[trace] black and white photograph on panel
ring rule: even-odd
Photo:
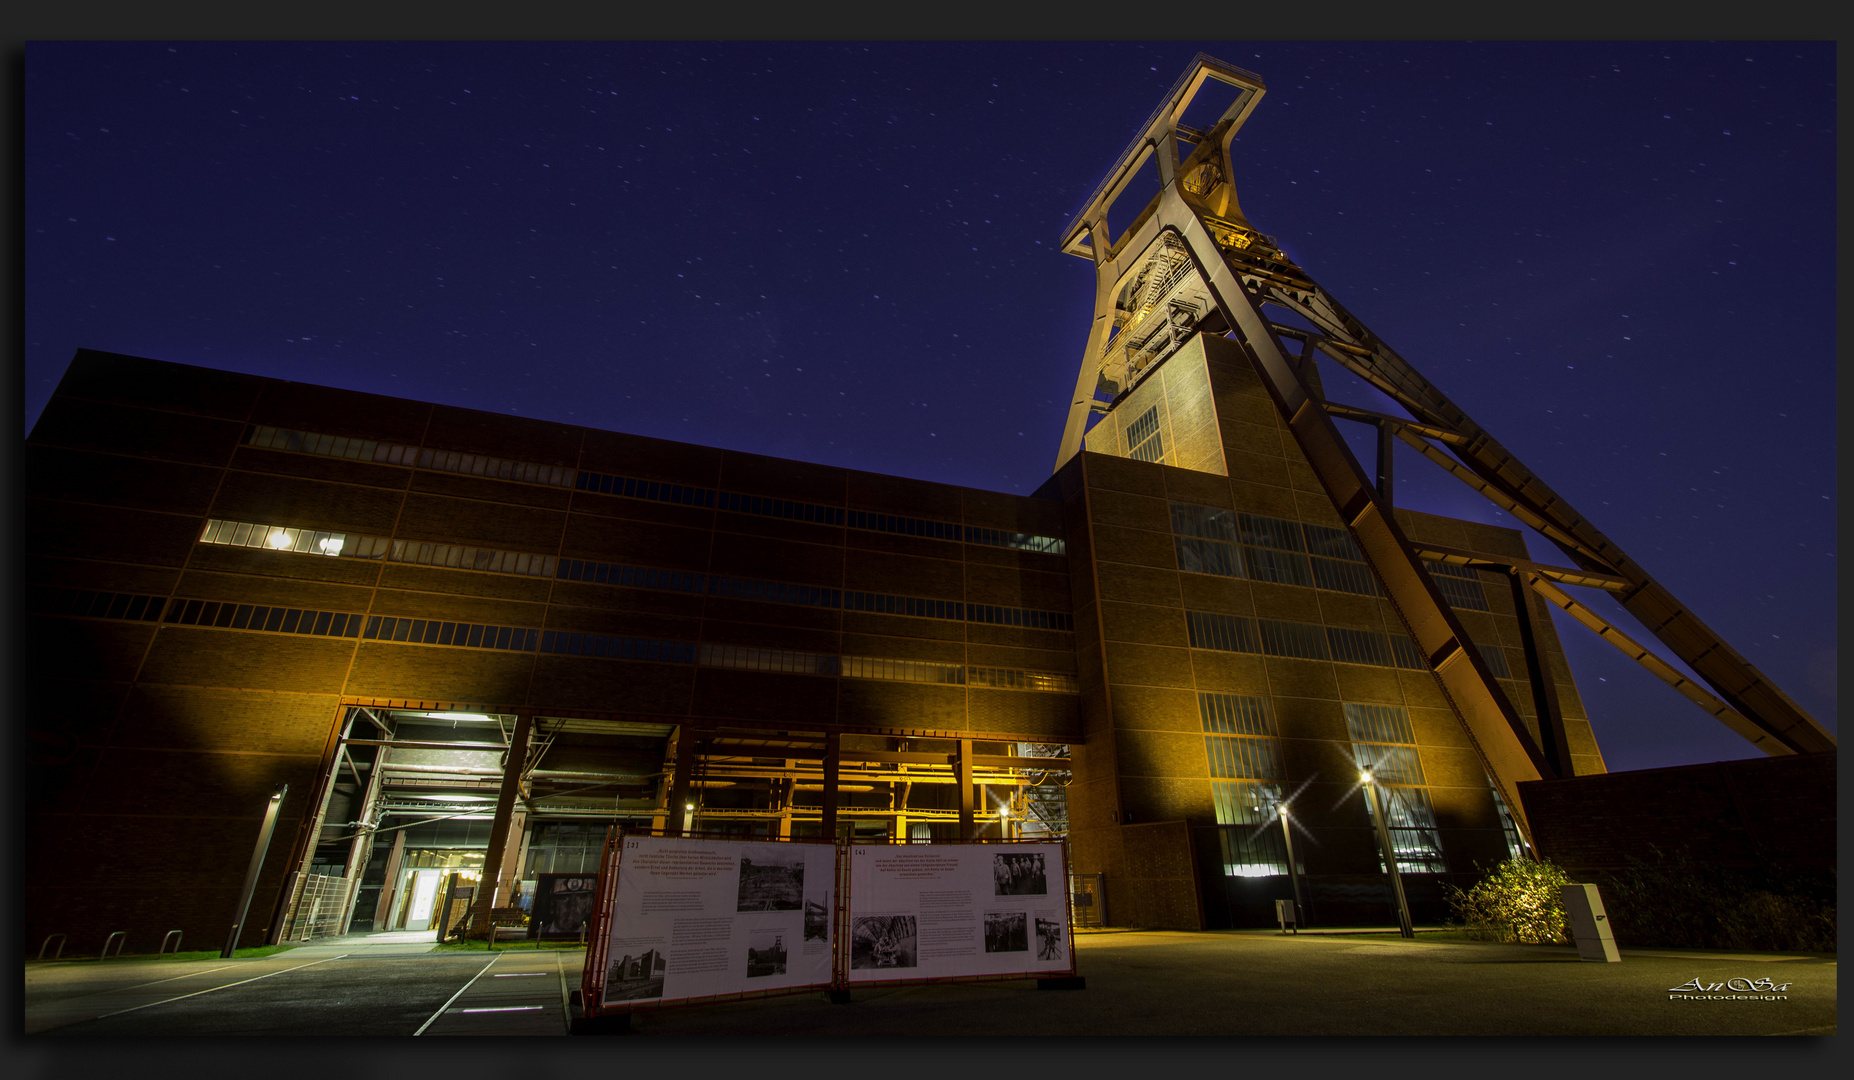
[[[1060,921],[1051,919],[1037,918],[1035,922],[1037,942],[1037,960],[1042,961],[1059,961],[1065,958],[1064,931]]]
[[[985,918],[985,953],[1028,952],[1027,917],[1025,912],[987,912]]]
[[[663,951],[659,946],[636,952],[625,952],[608,967],[604,1001],[646,1000],[660,998],[663,993],[666,964]]]
[[[803,940],[808,941],[828,941],[830,920],[830,893],[825,891],[821,900],[807,899],[805,903],[803,922]]]
[[[804,861],[802,849],[792,846],[765,845],[744,849],[741,859],[737,911],[800,910],[803,905],[804,883]]]
[[[993,856],[995,895],[1047,895],[1047,885],[1045,872],[1045,856],[1041,853],[1007,854],[1000,853]]]
[[[753,978],[786,974],[787,967],[786,932],[778,929],[751,930],[748,934],[746,977]]]
[[[530,921],[530,936],[545,939],[577,938],[589,925],[596,889],[596,878],[591,874],[537,874],[533,909]]]
[[[912,968],[917,967],[916,938],[916,918],[912,915],[857,916],[851,928],[851,968],[856,969],[889,969]]]

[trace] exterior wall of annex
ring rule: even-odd
[[[1295,849],[1318,918],[1384,920],[1382,865],[1353,778],[1367,756],[1409,797],[1398,835],[1410,842],[1413,893],[1505,854],[1506,832],[1484,773],[1431,673],[1401,650],[1399,618],[1334,536],[1345,532],[1259,382],[1227,343],[1200,336],[1127,397],[1036,497],[1015,496],[110,354],[81,351],[26,442],[25,529],[26,942],[67,932],[73,951],[96,948],[110,930],[216,944],[228,924],[263,801],[277,781],[291,789],[248,924],[262,926],[323,836],[326,797],[351,709],[542,715],[634,734],[630,820],[661,821],[676,729],[826,733],[871,751],[940,750],[962,739],[993,755],[1027,744],[1069,747],[1067,810],[1075,871],[1104,874],[1114,924],[1189,926],[1251,923],[1288,882],[1255,807],[1290,797],[1308,838]],[[1444,588],[1474,641],[1516,677],[1508,696],[1529,715],[1515,604],[1500,575],[1464,571]],[[1526,613],[1550,663],[1579,775],[1604,771],[1547,614],[1534,600]],[[1412,540],[1523,558],[1518,532],[1398,511]],[[868,814],[911,805],[880,785],[843,799]]]
[[[68,933],[75,952],[119,928],[146,944],[171,928],[215,945],[229,923],[263,802],[276,781],[291,787],[250,920],[274,909],[292,845],[303,856],[320,778],[329,770],[344,702],[426,710],[559,715],[988,740],[1068,743],[1079,737],[1067,568],[1058,503],[127,357],[81,351],[26,443],[26,737],[29,753],[25,935],[34,949],[48,933]],[[292,550],[270,550],[264,538],[288,528]],[[231,534],[203,542],[216,521]],[[341,555],[318,546],[340,534]]]

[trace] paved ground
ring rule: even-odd
[[[1728,1035],[1833,1034],[1836,1022],[1836,962],[1822,958],[1702,953],[1627,952],[1622,964],[1581,963],[1572,949],[1352,938],[1323,934],[1128,932],[1076,936],[1083,991],[1038,991],[1031,981],[856,990],[848,1004],[830,1004],[817,994],[647,1011],[632,1018],[635,1035],[1302,1035]],[[255,960],[27,964],[24,1032],[56,1036],[253,1035],[562,1035],[567,1029],[566,991],[578,983],[582,951],[434,952],[426,935],[355,936]],[[1669,992],[1692,979],[1719,984],[1736,978],[1787,984],[1774,1001],[1722,990],[1720,1001]]]

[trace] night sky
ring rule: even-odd
[[[1327,289],[1822,722],[1836,728],[1833,44],[1203,43],[1109,44],[29,44],[25,59],[25,423],[29,429],[79,346],[998,490],[1029,493],[1048,477],[1091,314],[1092,267],[1056,251],[1059,233],[1197,50],[1258,72],[1271,88],[1237,140],[1242,208]],[[1751,747],[1575,624],[1559,625],[1611,770],[1752,757]],[[1398,464],[1402,505],[1511,526],[1510,520],[1406,449]],[[1332,397],[1381,408],[1379,399],[1323,365]],[[1663,654],[1606,596],[1575,590]],[[1534,557],[1562,565],[1569,559],[1532,535]]]

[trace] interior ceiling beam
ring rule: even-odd
[[[350,738],[342,740],[348,746],[371,746],[391,748],[503,753],[507,748],[506,744],[498,742],[449,742],[387,739],[383,740],[355,739]]]

